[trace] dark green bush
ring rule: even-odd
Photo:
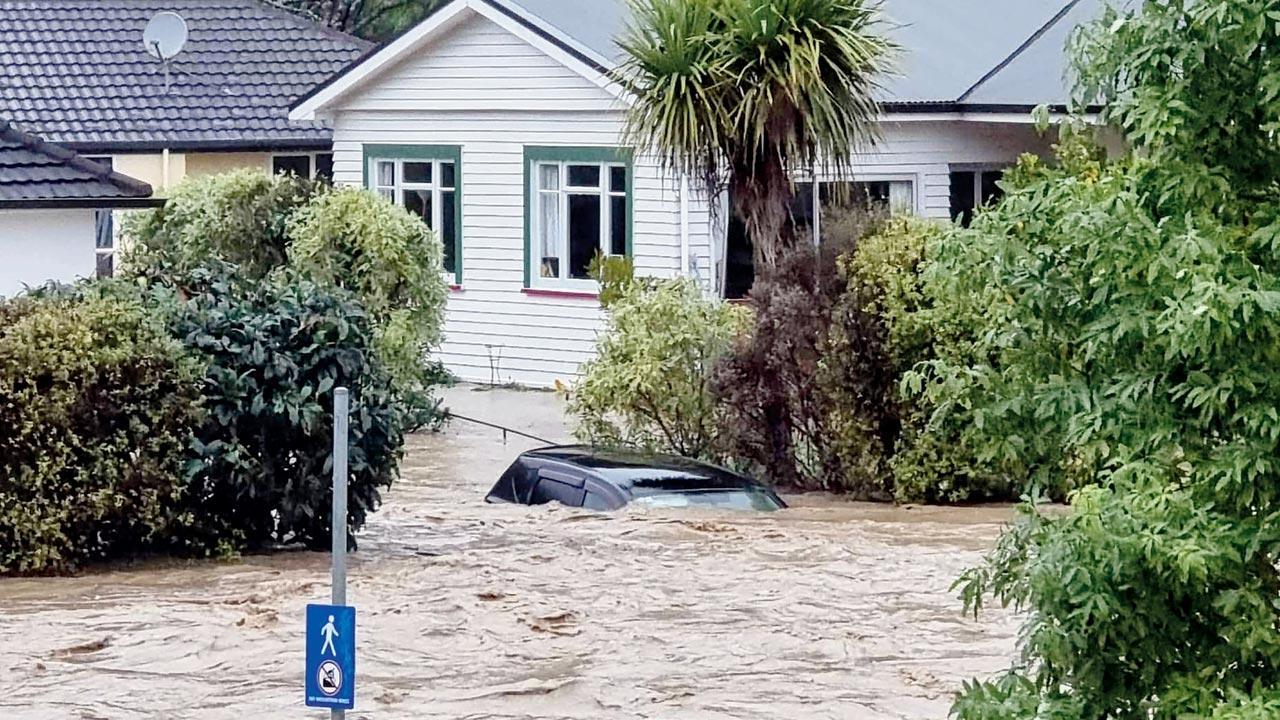
[[[53,293],[41,298],[21,298],[0,303],[0,574],[68,571],[84,563],[143,553],[165,543],[179,521],[185,493],[184,452],[201,421],[200,398],[201,366],[133,299],[105,297],[74,297]]]
[[[248,291],[235,280],[236,266],[212,264],[195,272],[182,299],[160,286],[151,290],[170,318],[173,332],[192,351],[207,359],[203,404],[208,418],[196,433],[191,448],[192,487],[185,497],[194,517],[192,541],[206,547],[258,548],[275,543],[301,543],[320,548],[329,540],[331,490],[332,390],[342,385],[351,388],[349,510],[348,525],[353,532],[363,526],[367,516],[381,504],[380,492],[396,478],[403,440],[403,425],[390,377],[373,351],[374,327],[361,305],[350,293],[288,273],[277,273]]]

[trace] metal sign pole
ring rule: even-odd
[[[336,606],[346,606],[347,502],[348,482],[349,392],[347,388],[337,388],[334,392],[333,484],[331,521],[332,531],[332,604]],[[334,708],[331,712],[331,720],[344,720],[346,711]]]

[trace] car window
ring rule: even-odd
[[[636,497],[636,503],[653,507],[710,507],[733,510],[745,510],[772,511],[781,509],[786,506],[781,504],[772,493],[758,489],[740,489],[742,490],[685,492],[673,493],[657,493]]]
[[[538,505],[556,502],[572,507],[582,507],[585,493],[583,489],[558,480],[542,477],[535,488],[529,504]]]

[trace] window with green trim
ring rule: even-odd
[[[461,219],[460,152],[458,148],[441,148],[434,146],[366,146],[366,186],[422,219],[440,238],[443,248],[443,271],[450,276],[451,282],[461,283]]]
[[[609,149],[542,148],[529,153],[528,261],[530,265],[527,271],[531,286],[591,287],[592,283],[587,267],[597,254],[625,256],[631,252],[632,168],[628,156],[621,151]]]

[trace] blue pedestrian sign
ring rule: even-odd
[[[305,697],[307,706],[337,710],[352,710],[355,705],[355,608],[343,606],[308,605],[306,621],[306,658]]]

